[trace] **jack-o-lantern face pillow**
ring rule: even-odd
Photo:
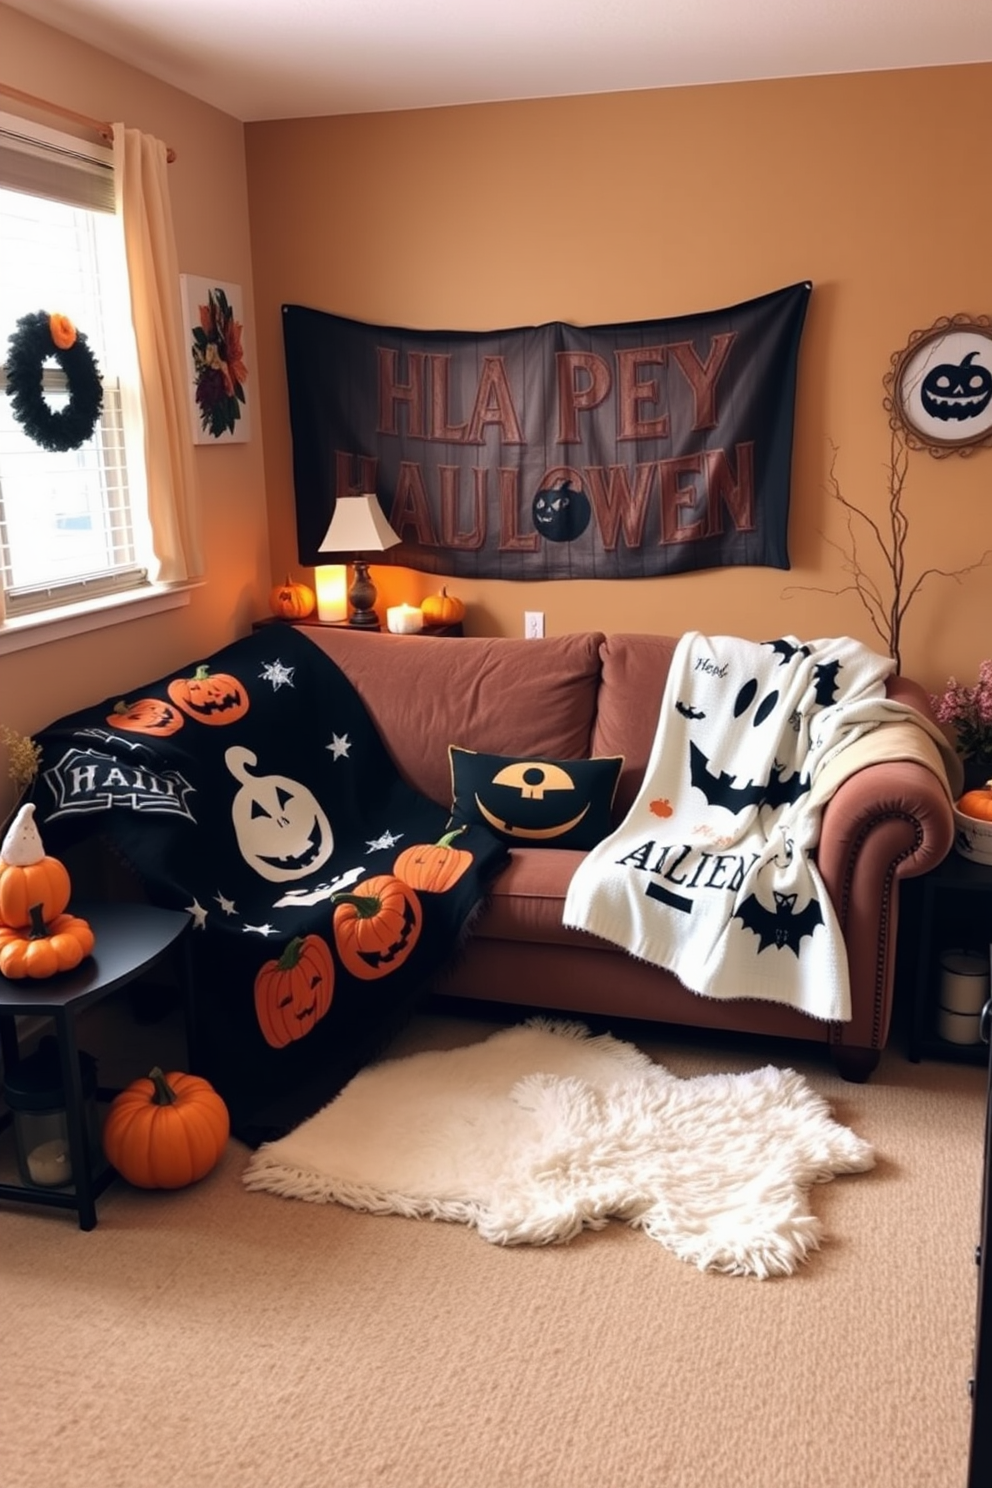
[[[542,757],[526,758],[484,754],[450,745],[449,751],[452,779],[452,824],[484,824],[510,846],[553,847],[589,850],[611,831],[611,807],[624,758],[618,757],[555,761]]]

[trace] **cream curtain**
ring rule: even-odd
[[[187,374],[179,308],[179,271],[167,177],[166,145],[141,131],[114,124],[114,164],[118,209],[122,215],[142,392],[149,513],[158,582],[177,582],[202,576],[203,566],[188,407]]]

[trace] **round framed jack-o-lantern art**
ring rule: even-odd
[[[966,454],[992,442],[992,321],[987,317],[956,316],[939,320],[928,330],[914,332],[907,346],[892,356],[892,368],[884,380],[887,391],[885,402],[893,429],[901,429],[910,448],[925,449],[937,458],[952,453]]]

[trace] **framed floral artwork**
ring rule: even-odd
[[[245,350],[243,300],[240,286],[205,277],[181,275],[184,338],[189,361],[189,394],[194,443],[201,444],[246,442],[250,437],[249,368]]]
[[[906,347],[891,357],[891,369],[884,380],[888,395],[885,402],[893,428],[900,428],[910,448],[923,449],[938,457],[952,453],[968,454],[980,446],[992,443],[992,324],[988,317],[957,316],[940,318],[930,329],[913,332]]]

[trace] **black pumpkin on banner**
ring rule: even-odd
[[[570,542],[581,536],[588,526],[591,516],[591,506],[583,490],[573,488],[570,478],[555,480],[551,486],[541,489],[536,493],[532,506],[532,514],[535,530],[543,537],[550,541],[559,543]]]

